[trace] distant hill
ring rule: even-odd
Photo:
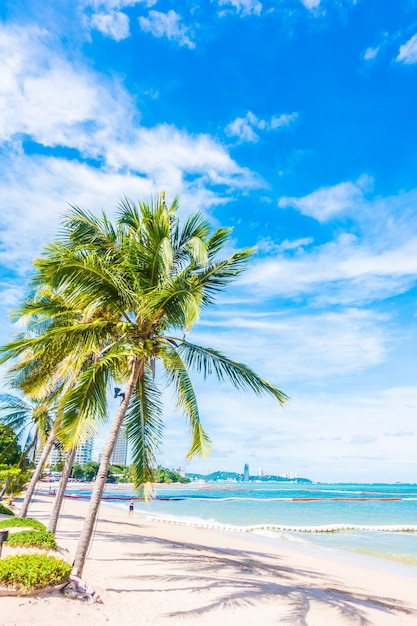
[[[229,480],[243,482],[243,475],[235,472],[217,471],[210,474],[205,475],[194,473],[187,473],[187,477],[192,480],[215,481],[224,481]],[[313,483],[310,479],[302,477],[292,478],[285,478],[281,476],[270,475],[260,477],[256,476],[249,476],[249,482],[274,482],[297,483]]]

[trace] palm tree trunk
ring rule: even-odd
[[[13,479],[13,477],[9,477],[3,486],[0,491],[0,501],[3,500],[5,494],[9,488],[11,483]]]
[[[120,405],[110,429],[107,440],[102,451],[100,464],[86,517],[83,526],[79,539],[74,560],[72,572],[74,576],[81,577],[85,563],[100,505],[102,496],[107,478],[107,473],[111,457],[116,441],[118,433],[122,424],[132,395],[140,375],[143,370],[143,362],[134,359],[132,366],[131,373],[125,392],[125,396]]]
[[[22,505],[18,514],[18,517],[26,517],[28,510],[36,485],[53,445],[57,426],[56,420],[53,424],[46,443],[45,444],[39,461],[35,469],[30,482],[26,490],[25,496]]]
[[[55,499],[54,504],[49,521],[48,530],[54,533],[56,532],[57,525],[64,497],[66,487],[68,482],[77,448],[75,447],[68,452],[59,482],[58,488]]]

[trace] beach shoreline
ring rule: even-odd
[[[417,623],[417,603],[415,599],[416,568],[401,565],[355,554],[348,554],[285,541],[271,542],[265,537],[160,522],[136,511],[131,518],[123,508],[102,503],[97,524],[83,574],[83,581],[101,597],[103,604],[89,604],[67,598],[60,593],[34,598],[0,598],[2,626],[15,626],[32,624],[72,626],[75,622],[87,626],[99,624],[124,625],[142,624],[156,626],[197,623],[202,626],[223,623],[238,626],[283,624],[317,626],[353,626],[360,623],[369,626],[408,626]],[[66,560],[72,561],[87,502],[66,499],[56,535],[58,543]],[[38,491],[29,511],[30,516],[47,523],[54,498]]]

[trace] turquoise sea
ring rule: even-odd
[[[277,538],[300,543],[314,544],[331,550],[339,549],[363,553],[417,566],[417,484],[326,484],[258,483],[248,482],[244,483],[192,483],[184,485],[160,485],[156,487],[155,498],[146,503],[142,500],[135,501],[135,510],[168,521],[191,525],[202,525],[234,531],[249,532],[267,537],[270,542]],[[136,495],[128,486],[109,486],[103,495],[106,502],[115,506],[127,508],[129,498]],[[74,485],[70,492],[73,496],[86,497],[89,492]]]

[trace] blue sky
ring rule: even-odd
[[[293,473],[316,480],[417,481],[416,427],[417,135],[417,2],[413,0],[207,0],[198,3],[185,0],[79,0],[63,1],[13,0],[0,6],[0,177],[1,217],[0,240],[0,342],[7,342],[12,331],[7,312],[20,298],[34,258],[54,235],[68,203],[113,215],[123,194],[136,201],[164,189],[169,199],[180,193],[182,215],[201,209],[215,225],[234,226],[230,251],[256,244],[257,252],[251,267],[194,329],[191,339],[214,346],[251,366],[292,397],[283,409],[266,399],[258,399],[213,382],[196,381],[202,420],[214,443],[210,459],[187,464],[189,471],[224,469],[241,472],[246,461],[252,472]],[[176,467],[183,464],[187,448],[187,426],[168,401],[165,443],[160,455],[161,463]]]

